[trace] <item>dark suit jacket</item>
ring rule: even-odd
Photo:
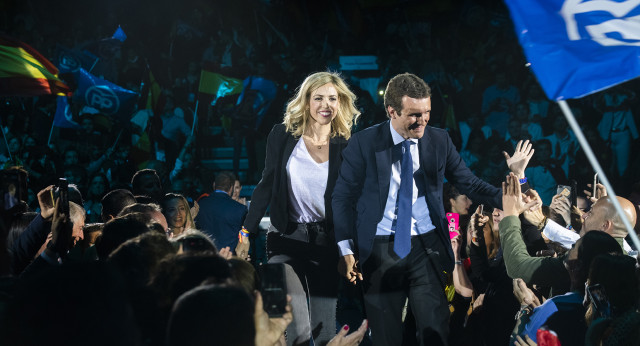
[[[289,195],[286,166],[289,158],[299,139],[294,138],[291,134],[287,132],[283,124],[278,124],[273,127],[268,137],[267,142],[265,165],[261,180],[256,187],[252,195],[249,211],[245,222],[245,226],[249,232],[254,233],[258,232],[258,226],[268,207],[270,207],[270,218],[273,225],[279,232],[287,232],[287,227],[289,220]],[[341,153],[347,143],[346,139],[340,137],[330,138],[329,151],[329,171],[326,190],[324,195],[325,207],[325,218],[328,222],[326,227],[331,230],[332,211],[331,204],[331,198],[341,162]]]
[[[355,250],[362,264],[369,257],[378,224],[382,218],[389,191],[392,161],[393,141],[388,121],[354,134],[343,152],[343,160],[333,196],[334,223],[336,242],[352,238],[357,245]],[[451,270],[453,265],[453,257],[442,198],[444,176],[459,189],[460,193],[468,195],[471,199],[496,207],[501,207],[501,190],[477,178],[468,168],[457,152],[446,131],[427,126],[424,135],[419,141],[420,165],[426,187],[426,200],[432,221],[439,240],[438,248],[432,250],[440,252],[445,270]]]
[[[242,227],[247,213],[247,207],[240,203],[234,200],[227,194],[223,192],[214,192],[202,199],[198,202],[200,207],[198,214],[194,220],[198,229],[212,237],[216,246],[219,249],[229,246],[233,252],[238,242],[238,234]]]

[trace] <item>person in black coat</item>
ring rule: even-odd
[[[289,327],[288,344],[307,341],[312,336],[316,344],[324,344],[335,335],[335,316],[338,279],[337,266],[338,253],[333,232],[331,198],[341,162],[341,153],[351,134],[351,129],[360,114],[355,105],[356,97],[337,73],[319,72],[306,77],[293,99],[288,103],[283,123],[274,126],[268,137],[265,165],[261,180],[254,190],[245,224],[246,230],[257,234],[260,221],[269,205],[271,223],[267,235],[267,255],[270,263],[285,263],[291,265],[299,280],[291,285],[301,285],[309,299],[310,322],[297,307],[306,308],[306,303],[296,303],[296,296],[293,301],[294,325]],[[247,248],[249,242],[242,242]]]

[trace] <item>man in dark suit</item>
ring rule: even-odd
[[[215,192],[203,198],[198,202],[199,206],[199,212],[195,219],[196,227],[211,237],[218,249],[229,247],[232,251],[236,248],[238,241],[238,233],[242,228],[247,212],[246,206],[232,199],[233,191],[236,178],[234,174],[230,172],[221,172],[217,175],[213,187]]]
[[[389,121],[371,127],[353,135],[343,154],[343,159],[332,202],[336,240],[340,249],[340,273],[353,283],[363,279],[365,307],[374,345],[400,345],[402,341],[402,311],[407,296],[416,322],[418,343],[432,345],[447,344],[449,311],[444,291],[443,271],[452,272],[454,262],[442,199],[444,176],[462,192],[474,200],[495,207],[501,207],[501,191],[473,175],[459,156],[446,131],[427,126],[431,109],[431,91],[427,84],[417,76],[406,73],[393,77],[386,88],[384,102]]]

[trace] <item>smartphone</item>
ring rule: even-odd
[[[610,304],[607,297],[603,286],[599,284],[594,284],[596,285],[587,286],[587,292],[588,296],[592,303],[595,311],[599,317],[608,318],[611,314]]]
[[[270,317],[281,317],[286,311],[287,300],[286,296],[287,294],[285,273],[284,264],[280,263],[268,263],[260,266],[258,271],[261,279],[261,292],[263,300],[263,307]]]
[[[571,184],[570,199],[571,206],[576,206],[577,208],[577,181],[575,180],[571,180]]]
[[[459,235],[459,214],[457,213],[446,213],[446,215],[450,237],[452,240],[455,236]]]
[[[479,212],[480,216],[482,216],[484,212],[484,206],[485,205],[481,204],[479,206]]]
[[[598,173],[595,173],[594,176],[592,188],[593,188],[592,196],[593,198],[597,198],[596,194],[598,181]]]
[[[558,194],[570,200],[572,192],[572,187],[567,185],[557,185],[557,190],[556,194]]]
[[[62,204],[62,212],[68,217],[70,216],[69,211],[68,187],[68,183],[67,179],[63,178],[59,178],[58,185],[58,195],[60,199],[60,203]]]

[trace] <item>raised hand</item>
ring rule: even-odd
[[[518,179],[514,173],[510,173],[505,182],[502,183],[503,195],[502,199],[503,205],[504,216],[518,216],[526,210],[536,205],[537,201],[531,201],[527,203],[524,200],[520,185]]]
[[[571,225],[571,205],[568,198],[559,194],[557,194],[552,198],[552,202],[550,206],[551,210],[562,217],[566,225]]]
[[[537,191],[529,188],[528,195],[523,198],[526,203],[535,202],[532,207],[524,211],[523,215],[525,219],[531,224],[537,226],[538,230],[540,230],[544,227],[546,222],[546,218],[542,210],[542,202]]]
[[[508,153],[503,152],[507,164],[511,172],[513,172],[519,179],[523,179],[525,177],[524,173],[527,166],[529,162],[535,151],[532,147],[532,143],[528,140],[524,141],[520,140],[517,144],[514,154],[510,157]]]
[[[603,197],[607,196],[607,192],[606,188],[603,184],[597,183],[596,186],[595,196],[592,196],[592,191],[588,190],[583,191],[587,197],[591,202],[593,205],[599,199]],[[587,187],[592,188],[592,184],[587,184]]]
[[[39,192],[38,191],[37,197],[38,201],[41,211],[40,213],[42,218],[50,222],[53,216],[55,208],[54,209],[53,195],[53,191],[54,185],[49,185]]]
[[[483,215],[483,207],[481,204],[476,210],[472,216],[467,231],[471,234],[472,240],[476,246],[478,242],[474,240],[483,236],[483,228],[486,223],[490,221],[489,216]]]
[[[514,295],[521,305],[529,305],[535,308],[536,307],[541,305],[539,300],[532,290],[528,288],[525,282],[521,278],[517,278],[513,280],[513,291]]]

